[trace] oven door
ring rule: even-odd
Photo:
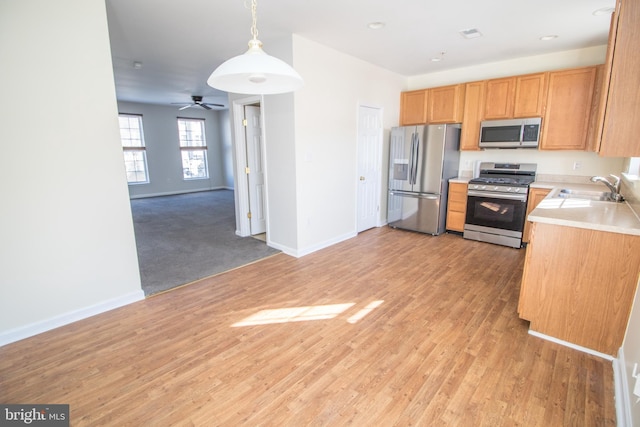
[[[515,237],[521,238],[526,216],[526,194],[495,193],[483,191],[478,191],[468,190],[467,205],[465,224],[465,229],[469,228],[478,230],[483,229],[488,229],[503,230],[496,233],[503,234]]]

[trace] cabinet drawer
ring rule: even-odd
[[[466,213],[466,199],[463,201],[451,200],[450,198],[448,206],[450,211],[455,212],[462,213]]]
[[[464,230],[465,214],[462,212],[456,212],[449,210],[447,214],[446,229],[454,231],[463,232]]]

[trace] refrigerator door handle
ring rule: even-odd
[[[414,148],[416,140],[416,134],[414,131],[411,136],[411,141],[409,157],[409,185],[413,185],[414,184],[413,179],[413,174],[414,160],[413,156],[415,151]]]
[[[419,151],[420,139],[419,134],[415,133],[415,143],[413,147],[412,158],[413,158],[411,182],[414,186],[417,182],[418,161]]]
[[[409,192],[397,191],[393,190],[395,191],[389,191],[389,195],[393,195],[405,197],[419,198],[423,199],[436,200],[440,198],[440,194],[431,194],[417,193]]]

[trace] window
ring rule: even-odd
[[[182,160],[183,178],[187,180],[192,179],[208,179],[207,150],[204,127],[204,119],[194,119],[178,118],[179,140]]]
[[[142,119],[141,115],[119,114],[119,123],[121,139],[124,155],[125,166],[128,183],[132,184],[149,182],[147,170],[146,153],[146,149],[143,136],[142,125]]]

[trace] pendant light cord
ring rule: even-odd
[[[251,29],[251,33],[253,37],[253,40],[257,40],[258,33],[257,24],[257,0],[252,0],[251,2],[252,24]]]

